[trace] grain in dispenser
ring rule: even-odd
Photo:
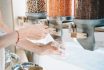
[[[74,1],[75,5],[74,3],[75,7],[75,16],[74,23],[77,25],[78,29],[76,30],[79,30],[83,32],[83,33],[87,33],[87,38],[85,39],[78,39],[78,40],[83,47],[88,50],[94,50],[95,46],[95,42],[94,33],[95,30],[94,29],[95,27],[104,26],[104,3],[103,5],[104,1],[104,0],[74,0],[75,2]]]
[[[27,11],[26,15],[31,18],[34,19],[42,19],[46,18],[46,0],[27,0]]]

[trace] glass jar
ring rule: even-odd
[[[46,19],[46,0],[27,0],[27,9],[26,16],[27,16],[29,20],[33,21],[39,19]]]
[[[104,3],[103,5],[104,1],[104,0],[75,0],[75,18],[78,19],[99,19],[104,18]]]
[[[29,13],[41,13],[46,12],[46,0],[27,0],[27,9]]]
[[[73,4],[72,0],[47,0],[47,12],[48,16],[55,16],[53,17],[58,16],[72,16],[72,4]]]
[[[24,62],[26,63],[18,64],[14,65],[12,68],[12,70],[42,70],[44,69],[40,66],[36,64],[35,65],[31,62]]]

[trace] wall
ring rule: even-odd
[[[12,0],[13,6],[14,18],[15,19],[19,16],[25,16],[26,8],[26,0]]]
[[[6,24],[10,27],[13,28],[13,23],[12,10],[12,6],[11,2],[13,1],[10,0],[0,0],[0,9],[1,9],[4,22]]]

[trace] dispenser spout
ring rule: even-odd
[[[80,39],[84,38],[82,39],[87,38],[87,33],[82,32],[78,32],[77,29],[77,25],[75,23],[71,23],[71,37],[74,38]]]

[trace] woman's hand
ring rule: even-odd
[[[34,39],[41,39],[43,38],[47,35],[48,31],[47,27],[48,28],[46,25],[42,24],[29,24],[31,25],[27,25],[23,27],[20,29],[19,29],[18,33],[19,31],[19,39],[22,40],[27,39],[25,38]]]
[[[56,43],[50,43],[46,45],[41,46],[37,45],[34,45],[36,44],[29,42],[31,41],[25,40],[20,41],[17,45],[18,47],[19,45],[19,48],[27,50],[41,55],[45,55],[56,54],[58,55],[61,54],[61,53],[58,48],[55,47],[59,45]]]
[[[48,31],[55,31],[53,29],[49,29],[48,27],[43,24],[36,24],[32,25],[28,25],[23,28],[22,27],[19,31],[20,38],[19,36],[20,40],[17,45],[18,47],[19,45],[19,47],[32,52],[39,54],[60,54],[60,50],[59,52],[58,48],[54,47],[57,46],[56,43],[50,43],[46,45],[40,45],[42,46],[38,45],[37,45],[25,39],[28,38],[32,40],[33,39],[34,40],[35,39],[39,39],[44,38],[47,34],[48,33],[50,32]]]

